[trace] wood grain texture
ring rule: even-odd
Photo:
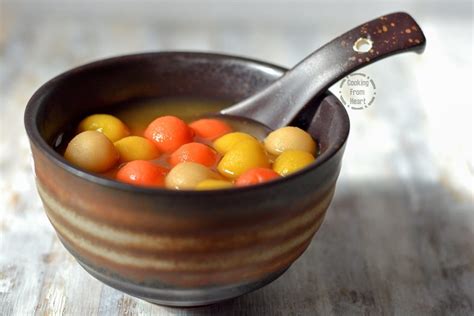
[[[35,188],[27,139],[22,124],[23,109],[34,90],[51,77],[74,66],[99,58],[145,50],[205,49],[245,55],[290,66],[339,32],[316,22],[305,27],[287,25],[250,24],[230,26],[226,24],[203,24],[191,26],[179,21],[175,25],[127,20],[122,22],[117,18],[84,20],[57,15],[53,18],[31,15],[27,21],[3,10],[0,31],[0,315],[317,315],[474,315],[474,219],[472,181],[472,155],[467,154],[473,137],[459,132],[470,131],[473,122],[462,118],[472,111],[472,100],[466,96],[436,94],[443,86],[445,91],[470,91],[472,60],[460,52],[468,50],[472,39],[469,34],[470,20],[460,20],[455,28],[449,21],[432,20],[421,12],[411,12],[424,28],[430,45],[423,56],[404,55],[364,69],[377,83],[377,99],[372,107],[364,111],[350,111],[352,128],[335,197],[320,230],[304,255],[279,279],[265,288],[231,301],[207,307],[179,309],[156,306],[129,296],[103,285],[88,275],[62,247],[45,215]],[[456,50],[441,44],[454,32],[458,35],[460,48]],[[439,70],[447,78],[461,78],[460,82],[429,80],[440,75]],[[342,20],[336,25],[340,31],[352,26]],[[448,123],[441,133],[439,121]]]

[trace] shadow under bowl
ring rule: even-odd
[[[261,287],[278,277],[304,252],[322,222],[333,195],[349,130],[349,119],[343,106],[331,93],[310,102],[295,123],[304,126],[319,141],[320,155],[315,164],[283,179],[251,187],[214,191],[178,191],[130,186],[83,171],[71,165],[53,149],[52,143],[57,134],[86,114],[102,112],[124,102],[146,98],[177,97],[215,98],[235,102],[253,94],[284,74],[285,69],[268,63],[232,56],[203,53],[164,52],[132,55],[102,60],[73,69],[44,84],[29,101],[25,114],[25,124],[33,154],[37,185],[46,213],[64,246],[90,274],[112,287],[154,303],[176,306],[193,306],[209,304],[236,297]]]

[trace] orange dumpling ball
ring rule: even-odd
[[[214,140],[232,131],[232,128],[228,124],[221,120],[215,119],[200,119],[189,124],[189,125],[194,131],[197,136],[207,140]]]
[[[176,151],[172,153],[169,159],[169,163],[174,166],[182,162],[193,162],[201,164],[207,167],[212,167],[217,163],[218,159],[218,155],[213,149],[206,145],[201,143],[193,142],[192,143],[188,143],[181,146]]]
[[[166,153],[171,153],[184,144],[192,142],[193,138],[193,132],[184,121],[174,116],[163,116],[156,119],[148,125],[144,133],[145,137],[154,142],[160,151]]]
[[[163,167],[146,160],[134,160],[123,165],[118,171],[116,175],[116,179],[122,182],[126,183],[140,186],[153,187],[164,187],[165,177],[168,171],[167,169]]]
[[[253,168],[240,175],[235,182],[236,186],[247,186],[254,185],[266,182],[280,177],[280,175],[271,169],[267,168]]]

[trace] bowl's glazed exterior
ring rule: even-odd
[[[130,294],[158,304],[181,306],[191,306],[208,304],[235,297],[258,288],[272,281],[287,269],[303,252],[320,226],[333,195],[349,127],[348,118],[344,108],[335,97],[329,94],[324,99],[311,101],[320,104],[317,112],[309,110],[299,119],[319,141],[321,154],[316,165],[301,171],[284,179],[253,187],[216,191],[176,191],[135,187],[106,179],[75,168],[54,151],[51,144],[58,133],[84,115],[105,110],[115,104],[143,97],[188,96],[215,98],[237,101],[256,92],[283,74],[285,69],[258,61],[223,55],[199,53],[150,53],[108,59],[74,69],[50,81],[38,90],[29,102],[25,114],[25,123],[32,149],[38,190],[49,218],[63,244],[86,270],[104,283]]]

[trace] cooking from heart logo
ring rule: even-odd
[[[374,80],[369,76],[363,73],[359,72],[357,73],[353,73],[347,76],[340,82],[339,87],[339,97],[342,103],[347,107],[354,110],[362,110],[367,108],[374,104],[376,97],[376,86]]]

